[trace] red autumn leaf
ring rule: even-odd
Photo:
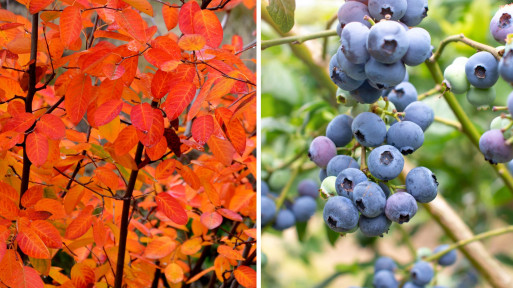
[[[179,27],[183,34],[194,34],[194,28],[193,21],[195,13],[201,10],[201,8],[197,2],[195,1],[190,1],[185,4],[184,4],[180,10],[178,17],[178,21]]]
[[[221,225],[223,220],[222,216],[216,212],[205,212],[201,215],[200,219],[201,223],[210,230],[215,228]]]
[[[189,82],[179,82],[176,86],[172,87],[167,98],[163,108],[166,113],[169,120],[173,120],[179,117],[185,109],[190,103],[194,98],[196,91],[196,86]]]
[[[99,106],[95,111],[94,121],[97,126],[101,126],[106,124],[110,122],[116,118],[120,113],[122,109],[123,105],[123,101],[121,100],[114,99],[106,102]]]
[[[0,195],[6,197],[11,200],[17,204],[18,204],[19,198],[19,194],[17,190],[9,184],[4,182],[1,182],[0,180]]]
[[[121,156],[126,154],[139,142],[136,129],[134,126],[131,125],[126,127],[118,134],[118,136],[114,142],[115,151],[118,156]]]
[[[25,266],[23,266],[23,273],[16,277],[15,282],[19,285],[16,287],[31,288],[44,288],[45,285],[38,272],[38,271],[31,267]]]
[[[73,220],[66,229],[65,238],[72,240],[76,239],[83,235],[91,228],[93,217],[91,213],[93,210],[93,206],[89,205]]]
[[[95,244],[98,247],[103,248],[106,242],[107,236],[107,230],[102,220],[101,219],[97,219],[93,221],[93,236]]]
[[[27,155],[31,162],[38,166],[44,165],[48,157],[49,149],[49,145],[47,137],[41,133],[33,132],[28,135],[26,139],[26,149]]]
[[[18,234],[16,238],[18,245],[23,252],[30,257],[40,259],[46,259],[50,258],[50,253],[48,249],[44,243],[41,239],[30,227],[26,226],[20,225],[18,232]]]
[[[194,189],[199,189],[200,187],[200,180],[199,178],[193,170],[187,166],[182,164],[181,162],[176,161],[175,164],[178,172],[183,178],[186,183]]]
[[[48,248],[52,248],[59,249],[62,247],[62,240],[59,231],[52,224],[47,221],[41,220],[36,220],[30,223],[30,227],[40,238]]]
[[[246,146],[246,133],[239,119],[237,118],[232,117],[229,122],[227,126],[226,124],[227,135],[230,141],[237,152],[241,155],[245,152]]]
[[[105,185],[113,191],[117,191],[119,184],[119,178],[117,174],[112,171],[113,170],[106,167],[98,167],[95,171],[96,177]]]
[[[235,221],[242,222],[243,219],[241,215],[235,212],[228,209],[222,208],[220,209],[218,209],[217,212],[226,218]]]
[[[209,139],[213,132],[214,128],[214,120],[212,116],[210,115],[206,115],[198,117],[193,121],[191,132],[193,137],[199,144],[204,145]]]
[[[167,149],[167,141],[164,136],[162,137],[159,142],[155,145],[151,147],[147,147],[145,151],[151,161],[156,161],[159,159],[166,153]]]
[[[166,5],[162,5],[162,13],[164,22],[168,31],[173,29],[174,28],[178,25],[179,9],[170,7]]]
[[[31,187],[22,195],[21,202],[22,206],[26,208],[34,206],[37,202],[43,198],[44,191],[43,186],[39,185],[36,185]]]
[[[195,13],[193,19],[194,34],[198,34],[203,35],[206,41],[206,44],[211,47],[216,48],[220,45],[223,39],[223,29],[220,22],[215,13],[209,10],[200,10]]]
[[[175,160],[173,159],[167,159],[163,161],[157,166],[155,173],[155,178],[158,180],[163,180],[171,176],[175,170]]]
[[[85,114],[91,98],[92,94],[92,88],[91,79],[89,76],[82,74],[78,74],[73,77],[68,86],[65,97],[65,106],[68,116],[73,124],[77,125],[82,119]]]
[[[177,224],[181,225],[185,225],[188,221],[188,217],[186,211],[174,197],[166,193],[159,193],[155,199],[157,204],[158,210],[163,213],[167,217]]]
[[[102,70],[104,74],[108,79],[112,80],[116,80],[122,77],[125,72],[125,70],[124,66],[120,65],[112,64],[113,63],[108,63],[103,65]]]
[[[143,104],[136,105],[132,107],[131,114],[130,113],[132,123],[136,128],[140,130],[144,133],[148,133],[148,132],[151,128],[153,121],[153,109],[150,104],[146,103],[141,103]]]
[[[235,249],[227,245],[219,245],[217,251],[220,255],[222,255],[230,259],[237,260],[244,260],[244,256],[243,258],[242,255],[241,251]]]
[[[167,236],[162,236],[164,237],[158,237],[152,240],[147,246],[144,252],[144,256],[149,259],[159,259],[165,257],[171,253],[176,248],[176,244],[175,242],[171,240],[171,238]]]
[[[66,132],[66,128],[64,124],[60,118],[54,115],[50,114],[44,114],[37,123],[36,127],[36,131],[45,135],[49,138],[54,140],[58,140],[64,138]]]
[[[184,50],[189,51],[198,51],[202,49],[206,44],[206,40],[204,36],[200,34],[186,34],[181,37],[178,43],[179,47]]]
[[[37,13],[43,9],[44,9],[54,1],[52,0],[31,0],[29,3],[29,11],[32,15],[33,14]]]
[[[24,267],[21,263],[21,258],[19,254],[13,249],[7,249],[5,254],[3,258],[1,259],[0,264],[0,279],[3,283],[9,287],[16,287],[19,283],[20,276],[24,274],[23,267]]]
[[[181,63],[180,58],[175,57],[167,52],[163,49],[159,48],[152,48],[147,51],[144,55],[145,58],[149,63],[162,70],[168,72],[173,70]]]
[[[235,151],[231,143],[227,140],[219,138],[216,136],[211,136],[207,143],[209,148],[212,152],[215,158],[220,162],[226,166],[229,166],[232,162]]]
[[[166,72],[162,70],[159,69],[155,74],[152,80],[151,86],[151,90],[152,94],[156,99],[160,99],[166,95],[170,90],[171,86],[172,73]]]
[[[125,2],[131,6],[139,11],[148,15],[151,17],[153,17],[153,9],[150,3],[146,0],[123,0],[123,2]]]
[[[165,128],[164,133],[164,137],[166,138],[167,146],[177,157],[181,157],[181,142],[179,137],[176,133],[172,128]]]
[[[3,195],[0,195],[0,216],[8,220],[16,220],[19,214],[19,209],[15,202],[12,200]]]
[[[252,238],[255,239],[257,238],[257,229],[255,228],[250,228],[252,229],[247,229],[243,231],[243,233]]]
[[[5,125],[4,130],[5,131],[13,131],[22,133],[24,132],[32,126],[35,121],[35,116],[31,113],[22,112],[22,113],[15,115],[14,116],[14,117],[9,119]]]
[[[75,287],[80,288],[84,288],[93,287],[96,279],[94,269],[89,266],[85,263],[81,262],[82,263],[77,263],[72,267],[71,272],[71,279],[74,286]]]
[[[127,32],[131,36],[135,39],[139,41],[146,41],[147,37],[145,28],[146,26],[144,21],[138,12],[130,8],[127,8],[122,11],[115,14],[115,19],[119,26]]]
[[[76,6],[68,6],[62,11],[60,19],[60,37],[61,41],[65,48],[69,48],[80,36],[82,28],[82,21],[80,9]]]
[[[144,133],[140,130],[137,130],[137,134],[139,139],[144,146],[148,147],[152,147],[158,144],[163,136],[164,132],[164,119],[161,111],[157,109],[153,109],[153,119],[151,127],[148,133]]]
[[[256,287],[257,277],[256,271],[247,266],[241,265],[234,271],[234,275],[238,283],[243,286],[247,288],[252,288]]]

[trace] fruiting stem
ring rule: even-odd
[[[371,25],[372,26],[374,26],[376,24],[374,20],[370,17],[367,15],[365,15],[364,18],[364,20],[368,21]]]
[[[301,163],[293,170],[291,175],[288,181],[282,190],[280,194],[280,195],[276,201],[276,211],[279,211],[280,208],[283,204],[290,189],[301,168],[302,160]]]
[[[507,111],[508,109],[508,107],[506,106],[493,106],[492,109],[492,111]]]
[[[457,130],[462,131],[462,127],[460,123],[456,121],[451,120],[437,116],[435,116],[433,121],[444,124],[448,126],[450,126],[457,129]]]
[[[427,61],[433,63],[437,61],[440,57],[444,49],[449,43],[454,42],[461,42],[466,44],[471,47],[481,51],[486,51],[490,53],[498,60],[500,60],[500,56],[496,48],[470,39],[464,36],[464,34],[460,34],[454,35],[448,37],[441,41],[439,47],[436,51]]]
[[[274,46],[285,44],[301,44],[306,41],[315,39],[328,37],[333,36],[338,36],[337,32],[334,30],[328,30],[305,35],[298,35],[292,36],[276,39],[269,40],[265,40],[261,42],[261,50]]]
[[[513,136],[509,138],[506,140],[506,142],[508,145],[512,145],[513,143]]]
[[[435,87],[421,94],[419,94],[417,100],[420,101],[430,96],[438,94],[442,92],[442,85],[436,84]]]

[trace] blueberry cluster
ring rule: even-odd
[[[339,24],[337,30],[342,44],[330,61],[330,76],[333,82],[341,89],[349,92],[350,97],[360,103],[374,103],[382,96],[383,90],[388,90],[403,82],[407,74],[405,65],[414,66],[421,64],[430,57],[432,48],[430,34],[422,28],[408,28],[419,24],[427,14],[428,9],[427,0],[380,0],[358,1],[345,1],[337,13]],[[402,111],[406,106],[397,107],[398,111]]]
[[[262,227],[272,222],[274,229],[282,231],[295,225],[296,222],[307,222],[312,217],[315,212],[317,207],[316,200],[319,194],[319,186],[317,182],[311,179],[304,179],[298,185],[298,195],[293,203],[287,200],[285,203],[285,208],[277,212],[275,201],[277,199],[277,195],[270,191],[269,187],[265,181],[262,181],[261,188],[262,193],[261,204],[261,213]]]
[[[398,281],[395,274],[396,274],[398,267],[394,260],[388,257],[379,257],[374,264],[374,271],[373,286],[376,288],[398,288],[400,283],[403,282],[402,288],[423,288],[430,284],[434,278],[435,272],[431,264],[423,260],[419,260],[410,268],[408,279],[402,279],[402,281]],[[457,255],[455,250],[451,250],[438,259],[438,265],[443,267],[453,265],[456,261]],[[433,250],[433,255],[447,249],[450,245],[440,245]],[[445,286],[428,286],[435,288],[445,288]]]

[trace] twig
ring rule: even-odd
[[[462,126],[459,122],[451,120],[437,116],[435,116],[434,119],[435,122],[441,123],[454,128],[460,131],[462,131]]]
[[[497,49],[491,46],[483,44],[465,37],[464,34],[459,34],[457,35],[453,35],[448,37],[441,41],[439,47],[433,55],[429,58],[428,62],[434,63],[438,60],[442,53],[444,49],[449,43],[454,42],[461,42],[466,44],[471,47],[481,51],[486,51],[490,53],[498,60],[501,60]]]
[[[337,32],[334,30],[328,30],[305,35],[298,35],[281,38],[277,39],[267,40],[261,42],[261,51],[270,47],[285,44],[301,44],[306,41],[315,39],[328,37],[333,36],[338,36]]]

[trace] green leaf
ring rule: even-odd
[[[339,239],[340,235],[340,234],[332,230],[326,225],[324,225],[326,229],[328,240],[333,247],[334,247],[337,240]]]
[[[291,30],[294,25],[294,20],[295,0],[270,0],[270,5],[266,8],[274,22],[276,23],[281,32],[285,33]]]
[[[304,242],[306,233],[307,222],[296,222],[296,229],[299,241],[302,242]]]

